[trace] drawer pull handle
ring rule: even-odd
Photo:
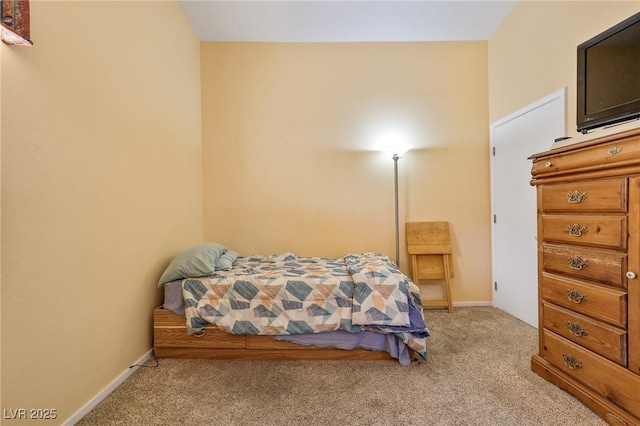
[[[207,331],[204,329],[199,332],[193,334],[194,337],[199,338],[200,338],[206,335]]]
[[[580,192],[576,190],[575,191],[568,193],[567,196],[568,202],[571,204],[578,204],[585,200],[587,197],[587,192]]]
[[[568,355],[564,353],[563,353],[562,357],[564,362],[570,369],[575,370],[581,368],[582,368],[582,363],[576,359],[573,355]]]
[[[583,294],[580,293],[577,289],[571,290],[567,289],[567,296],[570,301],[574,303],[579,304],[587,300],[587,295]]]
[[[547,168],[552,166],[552,162],[548,161],[544,164],[545,168],[546,166]]]
[[[568,259],[569,267],[572,269],[577,270],[581,270],[587,267],[588,265],[588,261],[579,257],[580,256],[573,256],[575,257],[571,257]]]
[[[613,147],[607,151],[610,156],[614,156],[622,151],[622,148],[618,147]]]
[[[607,413],[605,417],[605,421],[606,420],[608,424],[615,426],[628,426],[628,423],[624,420],[615,414],[611,413]]]
[[[587,226],[582,226],[577,223],[573,224],[575,225],[568,225],[567,228],[569,235],[576,237],[579,237],[587,233],[588,229],[587,230]]]
[[[580,324],[576,322],[572,322],[568,321],[567,326],[571,334],[575,336],[580,337],[586,335],[588,332],[586,328],[580,326]]]

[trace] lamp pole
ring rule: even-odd
[[[398,198],[399,200],[398,191],[398,161],[400,157],[398,154],[394,154],[392,158],[393,158],[394,162],[394,172],[395,194],[395,240],[396,248],[395,254],[396,264],[399,269],[399,219]]]
[[[410,145],[402,143],[396,143],[392,145],[389,145],[381,149],[386,155],[391,155],[394,162],[394,182],[395,204],[395,261],[399,269],[399,252],[400,254],[399,245],[399,201],[398,178],[398,161],[411,147]]]

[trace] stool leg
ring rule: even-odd
[[[442,257],[443,261],[443,265],[445,285],[445,295],[447,302],[448,313],[452,313],[453,311],[450,284],[450,273],[448,255],[444,254]]]
[[[411,255],[411,277],[413,282],[419,287],[418,274],[417,255]],[[420,299],[423,306],[423,310],[425,304],[424,299]]]

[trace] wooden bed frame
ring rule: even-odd
[[[213,325],[207,326],[200,336],[190,335],[186,332],[185,318],[160,307],[154,310],[154,351],[157,358],[233,359],[244,360],[396,360],[386,352],[363,349],[346,350],[303,345],[273,339],[267,336],[249,335],[235,335],[224,332]]]

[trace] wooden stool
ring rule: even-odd
[[[444,279],[444,299],[432,300],[425,299],[421,300],[424,307],[446,307],[449,313],[453,312],[450,287],[450,278],[453,278],[452,247],[448,222],[407,222],[406,227],[407,250],[411,257],[412,279],[419,286],[419,279]]]

